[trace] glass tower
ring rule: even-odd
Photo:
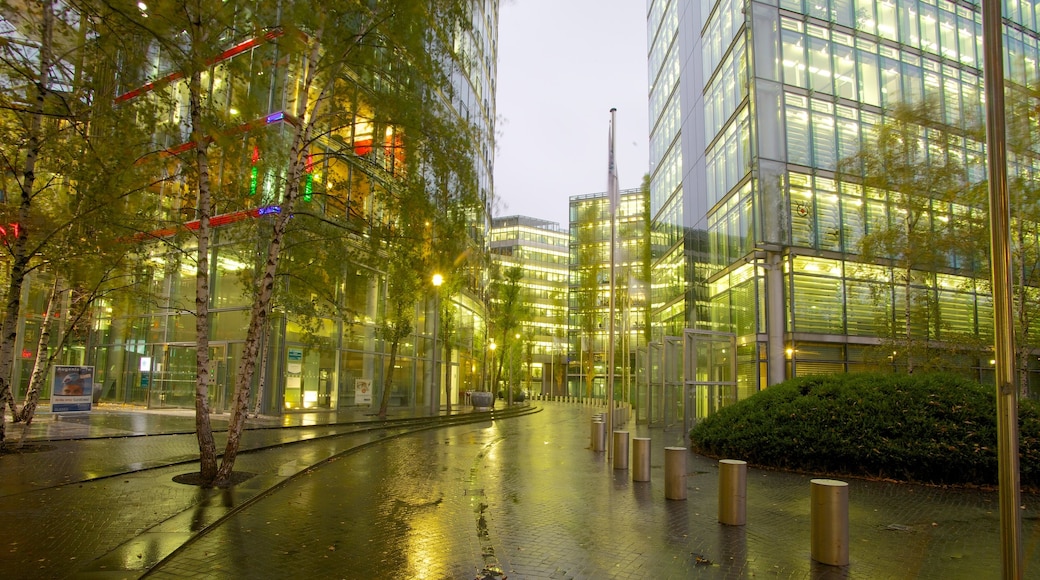
[[[980,2],[969,0],[649,0],[648,39],[651,184],[650,193],[654,337],[679,335],[684,328],[733,333],[737,341],[740,397],[792,376],[883,368],[907,370],[896,349],[886,358],[877,356],[887,334],[913,333],[933,345],[973,336],[985,345],[992,334],[991,300],[984,282],[989,268],[949,253],[941,264],[898,268],[896,255],[864,258],[864,240],[903,219],[904,192],[867,187],[857,180],[843,179],[842,162],[874,147],[879,129],[898,106],[927,104],[939,124],[919,132],[919,146],[959,161],[968,186],[985,181],[984,139],[979,130],[984,112]],[[1008,94],[1029,100],[1038,78],[1040,3],[1004,0],[1004,62]],[[924,228],[933,232],[980,215],[986,209],[968,196],[939,201],[930,194],[919,214]],[[1035,145],[1011,156],[1008,179],[1033,181],[1037,170]],[[977,351],[954,356],[956,365],[986,379],[989,356]],[[911,321],[904,285],[930,311],[925,322]],[[1036,237],[1035,223],[1025,227],[1027,241]]]
[[[492,260],[497,263],[502,271],[518,266],[523,269],[523,275],[519,282],[521,289],[520,296],[525,314],[520,323],[518,343],[502,346],[516,350],[510,371],[519,372],[511,383],[518,384],[530,394],[557,396],[565,394],[564,379],[566,355],[569,233],[557,223],[525,216],[507,216],[493,219],[490,234],[490,250]]]
[[[569,203],[570,224],[569,353],[568,396],[607,398],[608,363],[609,359],[611,206],[607,193],[571,196]],[[620,190],[616,213],[616,241],[614,275],[615,304],[614,371],[615,400],[634,401],[639,395],[635,371],[637,355],[647,348],[648,285],[647,281],[647,197],[644,189]]]

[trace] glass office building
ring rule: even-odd
[[[649,0],[648,8],[653,310],[653,337],[679,336],[685,328],[735,334],[738,353],[737,375],[741,397],[792,376],[897,367],[873,356],[885,332],[903,332],[900,274],[891,262],[861,259],[863,237],[899,218],[899,193],[862,187],[839,177],[839,163],[871,145],[877,128],[895,105],[929,103],[943,127],[922,134],[925,148],[943,138],[944,153],[963,164],[967,184],[985,180],[984,145],[977,130],[984,112],[980,2],[969,0]],[[914,291],[928,298],[936,324],[919,331],[937,344],[956,336],[992,336],[992,302],[976,268],[951,258],[943,267],[912,272]],[[1010,91],[1036,85],[1038,75],[1040,3],[1004,0],[1004,67]],[[921,217],[933,228],[981,211],[966,200],[931,201]],[[1034,154],[1012,156],[1008,176],[1032,178],[1039,168]],[[985,379],[989,356],[977,353],[959,362]]]
[[[567,391],[566,396],[606,398],[608,382],[611,263],[611,203],[606,193],[571,196],[569,205],[570,223],[569,340]],[[614,285],[615,293],[614,383],[616,400],[632,401],[636,396],[636,355],[647,346],[648,285],[647,280],[647,196],[643,189],[620,190],[616,213]]]
[[[259,2],[247,8],[271,8],[270,27],[259,33],[252,27],[222,36],[201,76],[207,99],[222,117],[242,124],[229,132],[250,143],[234,157],[224,151],[213,172],[214,211],[210,249],[210,395],[213,410],[226,411],[242,356],[253,291],[249,273],[272,217],[283,201],[288,139],[299,100],[308,98],[300,81],[307,55],[287,51],[275,40],[284,35],[273,3]],[[134,203],[169,224],[170,228],[144,233],[141,259],[133,280],[148,298],[130,295],[97,301],[89,334],[70,349],[73,363],[93,365],[102,401],[162,407],[193,407],[195,386],[195,264],[189,257],[195,251],[196,201],[186,178],[164,175]],[[378,396],[385,375],[389,348],[376,331],[387,301],[386,273],[344,256],[329,274],[321,298],[305,284],[281,281],[275,293],[290,297],[272,311],[257,372],[265,386],[260,410],[266,414],[353,407],[356,380],[370,380]],[[357,236],[356,251],[361,251],[366,224],[383,218],[379,193],[404,158],[397,129],[379,121],[378,102],[366,102],[366,80],[376,82],[385,73],[348,71],[336,83],[332,96],[353,112],[353,119],[312,139],[300,209]],[[437,87],[427,110],[445,111],[470,126],[475,142],[474,179],[486,209],[492,204],[498,0],[471,0],[467,16],[473,26],[444,30],[437,38],[448,44],[453,57],[441,62],[449,87]],[[158,43],[146,44],[148,70],[120,70],[115,80],[115,105],[150,99],[167,114],[153,142],[168,157],[173,175],[177,156],[191,151],[185,81]],[[420,407],[431,400],[434,322],[432,297],[415,305],[412,335],[402,341],[395,371],[391,405]],[[464,290],[454,297],[459,347],[440,372],[452,373],[454,392],[477,387],[472,369],[473,329],[482,326],[480,301]],[[23,309],[23,320],[32,323],[42,313],[45,278],[38,275],[31,283],[31,307]],[[471,215],[473,243],[484,248],[491,216]],[[317,310],[300,315],[292,306],[299,299],[322,302]],[[33,362],[25,354],[16,361],[15,376],[25,377]],[[289,269],[301,253],[287,248],[281,262]],[[28,354],[34,337],[30,331],[18,346]]]
[[[525,216],[496,217],[492,222],[489,243],[492,261],[498,264],[501,272],[518,265],[524,271],[520,281],[520,296],[525,314],[522,318],[517,344],[507,344],[496,356],[514,356],[501,380],[507,381],[533,395],[565,395],[565,382],[567,326],[569,246],[569,233],[557,223]]]

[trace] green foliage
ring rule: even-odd
[[[943,335],[942,308],[935,290],[934,272],[946,270],[953,264],[950,256],[970,254],[977,249],[969,243],[977,238],[968,234],[971,223],[951,218],[951,205],[964,202],[970,187],[967,168],[956,153],[957,136],[937,118],[934,103],[926,102],[917,105],[905,104],[892,107],[870,136],[871,142],[855,155],[841,161],[838,176],[844,187],[856,188],[884,203],[884,215],[868,217],[862,235],[851,235],[846,242],[866,262],[884,266],[896,292],[890,295],[887,288],[873,296],[880,315],[878,324],[884,350],[896,353],[896,360],[910,372],[919,367],[927,368],[932,340],[940,339],[948,342],[955,337]]]
[[[909,374],[851,374],[797,378],[767,389],[733,405],[698,423],[690,432],[693,450],[711,456],[745,460],[752,464],[821,473],[886,478],[936,484],[997,484],[997,433],[994,389],[951,374]],[[1022,485],[1040,485],[1040,409],[1035,401],[1023,400],[1020,409],[1020,448]]]

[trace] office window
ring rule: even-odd
[[[806,72],[806,61],[804,41],[804,36],[799,32],[786,29],[782,31],[784,83],[808,89],[808,80]],[[784,19],[785,24],[788,19]]]
[[[787,133],[787,142],[788,162],[807,166],[811,164],[809,128],[809,115],[806,109],[808,98],[795,95],[787,94],[785,100],[785,117]]]
[[[834,105],[814,98],[811,103],[812,107],[812,125],[813,165],[820,168],[832,170],[836,169],[837,158],[836,154]]]
[[[870,51],[870,43],[857,42],[859,95],[862,102],[867,104],[877,106],[881,106],[881,86],[879,79],[878,57],[875,53],[876,45]]]
[[[809,72],[811,76],[811,88],[816,91],[828,94],[833,94],[834,90],[832,76],[832,70],[830,42],[819,38],[809,38]]]

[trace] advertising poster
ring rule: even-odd
[[[355,379],[355,405],[370,405],[372,401],[371,379]]]
[[[52,413],[65,413],[88,412],[92,409],[92,399],[94,366],[55,366],[52,385],[51,406]]]

